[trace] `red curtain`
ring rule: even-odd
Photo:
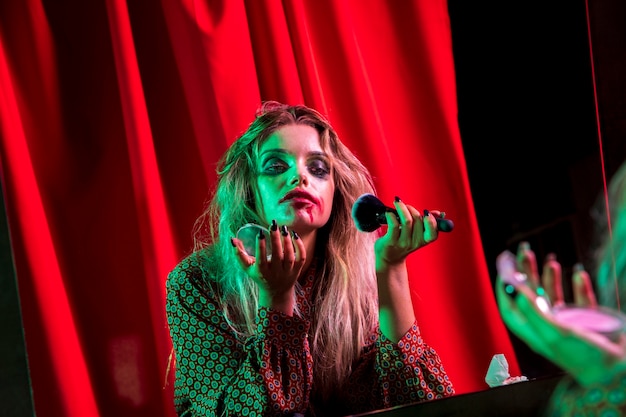
[[[515,355],[496,308],[473,207],[457,122],[456,90],[449,17],[445,0],[292,0],[239,0],[87,1],[25,0],[0,2],[0,70],[1,174],[16,268],[35,406],[38,416],[172,416],[172,375],[166,375],[171,347],[164,312],[164,283],[167,274],[191,248],[191,229],[215,180],[215,162],[236,136],[246,128],[262,99],[307,104],[326,113],[345,142],[372,169],[381,200],[390,204],[396,194],[419,209],[443,209],[455,223],[455,230],[412,256],[409,262],[415,308],[425,339],[438,350],[459,394],[488,388],[483,379],[493,354],[505,353],[513,375],[520,375]]]

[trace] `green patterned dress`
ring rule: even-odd
[[[341,416],[450,396],[455,393],[437,353],[423,341],[416,323],[397,343],[393,343],[378,331],[373,332],[359,359],[354,365],[349,381],[329,400],[322,402],[315,399],[313,380],[314,366],[307,337],[311,324],[311,297],[316,268],[311,268],[301,282],[302,290],[297,292],[297,302],[301,317],[287,315],[265,308],[259,308],[257,320],[257,333],[244,340],[230,328],[218,303],[219,288],[213,276],[219,268],[213,268],[206,251],[191,255],[179,263],[168,276],[166,312],[175,354],[176,375],[174,401],[176,409],[180,417],[203,416]]]

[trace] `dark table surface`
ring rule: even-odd
[[[457,395],[448,398],[435,400],[411,405],[396,407],[348,417],[406,417],[410,416],[431,417],[505,417],[534,417],[541,416],[555,387],[564,375],[555,375],[557,376],[544,377],[492,388],[477,392]]]

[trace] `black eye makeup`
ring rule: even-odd
[[[313,175],[319,178],[325,178],[329,176],[330,172],[330,168],[326,160],[317,158],[310,161],[307,165],[309,172]]]
[[[258,173],[261,175],[265,174],[268,175],[277,175],[286,171],[289,167],[289,163],[286,162],[288,155],[284,151],[280,150],[272,150],[263,153],[259,159],[259,166]]]
[[[282,158],[274,157],[268,157],[270,158],[265,158],[261,165],[260,169],[260,173],[262,174],[277,175],[286,171],[289,167],[288,163],[285,162]]]
[[[259,159],[259,175],[267,175],[274,176],[279,175],[287,171],[297,164],[295,156],[281,149],[264,152]],[[326,155],[320,152],[314,152],[307,156],[306,167],[307,171],[313,176],[317,178],[324,179],[330,175],[331,169]]]

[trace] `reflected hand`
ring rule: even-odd
[[[563,280],[561,264],[557,260],[555,254],[551,253],[547,255],[543,264],[541,276],[539,276],[536,256],[527,242],[521,242],[518,247],[516,258],[517,266],[518,270],[526,275],[532,288],[538,291],[543,290],[553,306],[557,307],[565,304],[563,289]],[[581,264],[577,264],[574,268],[572,279],[572,285],[574,301],[575,305],[583,307],[593,307],[597,306],[597,302],[589,274],[585,271]]]
[[[527,244],[522,244],[517,255],[517,270],[529,277],[526,282],[513,285],[498,275],[496,285],[496,294],[499,310],[504,322],[511,331],[528,345],[532,350],[545,357],[569,373],[582,385],[589,385],[600,381],[619,369],[626,367],[626,338],[622,333],[617,340],[613,341],[598,333],[576,326],[569,325],[555,319],[551,309],[545,307],[537,293],[540,280],[534,255]],[[541,279],[544,284],[552,287],[553,297],[553,304],[563,304],[562,291],[556,291],[555,283],[561,284],[561,269],[553,256],[549,256],[544,266]],[[595,305],[595,295],[589,293],[591,286],[588,274],[579,268],[574,272],[575,292],[579,305]]]

